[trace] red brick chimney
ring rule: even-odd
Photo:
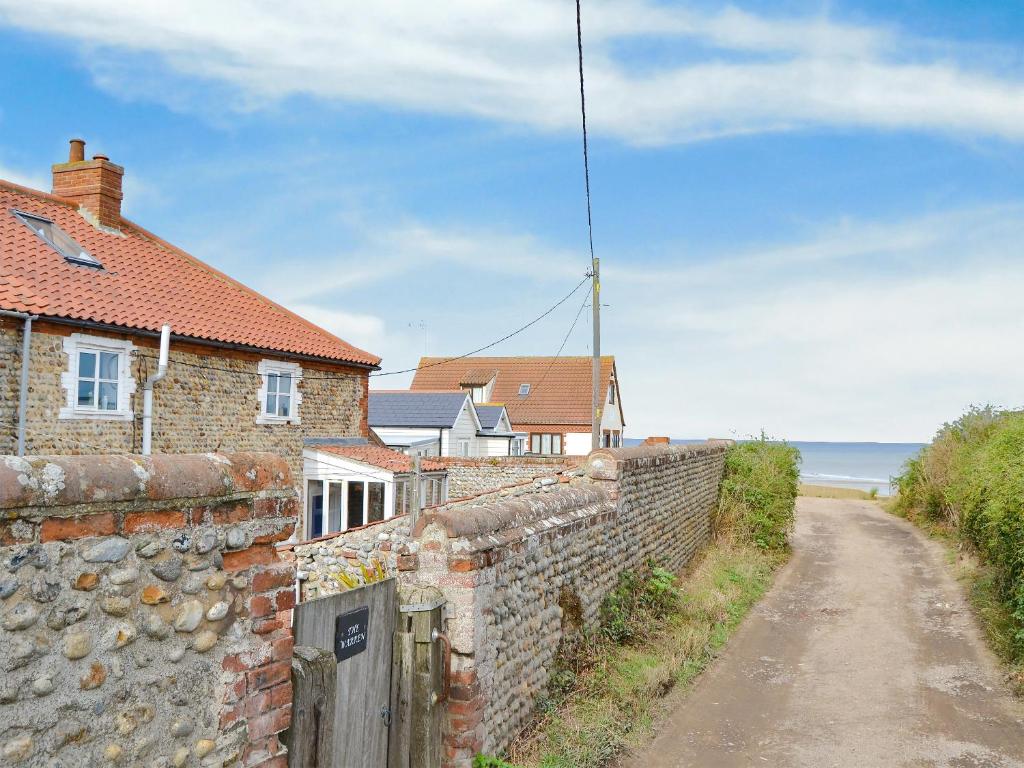
[[[121,223],[120,212],[122,197],[122,181],[124,170],[121,166],[111,163],[105,155],[95,155],[92,160],[85,160],[85,142],[81,139],[71,139],[68,163],[52,165],[54,195],[75,200],[98,221],[101,226],[117,229]]]

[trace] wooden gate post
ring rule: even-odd
[[[288,734],[288,763],[291,768],[330,768],[333,761],[333,746],[334,720],[336,703],[337,663],[333,652],[307,646],[296,646],[293,651],[292,668],[293,701],[291,725]]]
[[[446,669],[442,645],[445,640],[442,627],[444,598],[440,590],[432,587],[414,587],[400,589],[394,648],[392,687],[392,720],[389,749],[389,768],[440,768],[442,751],[441,732]]]

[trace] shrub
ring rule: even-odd
[[[664,618],[678,606],[679,594],[675,586],[677,576],[652,561],[648,561],[646,570],[641,574],[629,570],[620,573],[617,585],[602,601],[599,611],[601,633],[614,643],[625,644],[644,634],[645,627],[649,627],[655,620]]]
[[[990,406],[972,408],[956,421],[943,425],[932,442],[907,464],[899,481],[898,510],[910,518],[920,517],[943,524],[950,532],[975,551],[992,571],[997,593],[1008,611],[1012,625],[1005,630],[1011,658],[1024,659],[1024,413],[998,410]]]
[[[735,444],[729,450],[726,457],[725,473],[720,488],[719,505],[715,523],[716,531],[720,534],[734,531],[742,538],[765,550],[781,550],[787,546],[788,535],[793,526],[795,505],[799,483],[800,451],[784,442],[769,441],[763,434],[759,439]]]

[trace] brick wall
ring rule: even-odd
[[[579,467],[586,457],[574,456],[551,457],[520,457],[465,458],[461,457],[431,457],[436,461],[444,462],[448,471],[449,499],[468,498],[503,487],[528,482],[536,478],[553,475]]]
[[[297,483],[302,476],[302,442],[305,437],[366,436],[367,371],[343,366],[326,366],[302,362],[305,378],[299,385],[303,398],[299,411],[301,424],[256,425],[260,379],[255,373],[260,359],[273,357],[172,342],[168,376],[154,387],[153,453],[173,453],[255,451],[269,451],[284,456]],[[59,420],[57,415],[66,397],[59,378],[69,364],[63,348],[64,336],[81,330],[37,321],[33,328],[31,370],[27,432],[27,453],[38,454],[138,453],[141,449],[142,384],[156,369],[155,358],[158,340],[119,334],[116,338],[128,338],[138,347],[131,368],[137,384],[134,402],[135,421]],[[15,453],[21,334],[19,321],[0,319],[0,453]],[[192,367],[198,365],[226,369],[230,372]]]
[[[0,753],[3,765],[77,766],[98,765],[221,765],[284,768],[287,759],[277,737],[290,720],[292,641],[287,619],[294,602],[294,569],[278,555],[276,543],[291,535],[299,505],[287,463],[269,454],[28,457],[0,456]]]
[[[447,713],[446,758],[449,766],[469,766],[477,751],[500,752],[531,720],[537,699],[545,689],[559,643],[565,633],[597,622],[600,603],[623,570],[640,568],[649,557],[680,570],[709,538],[711,516],[722,475],[726,443],[712,442],[701,445],[679,446],[654,445],[597,451],[589,456],[582,474],[566,482],[543,481],[521,493],[489,496],[428,510],[413,533],[420,544],[415,570],[402,574],[403,582],[439,586],[448,600],[446,629],[453,646],[453,685]]]

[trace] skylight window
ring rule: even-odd
[[[520,384],[518,393],[520,397],[525,397],[529,395],[531,386],[529,383]]]
[[[55,223],[48,219],[14,210],[15,216],[34,232],[41,239],[71,263],[97,267],[102,267],[101,262],[85,250],[66,233],[58,227]]]

